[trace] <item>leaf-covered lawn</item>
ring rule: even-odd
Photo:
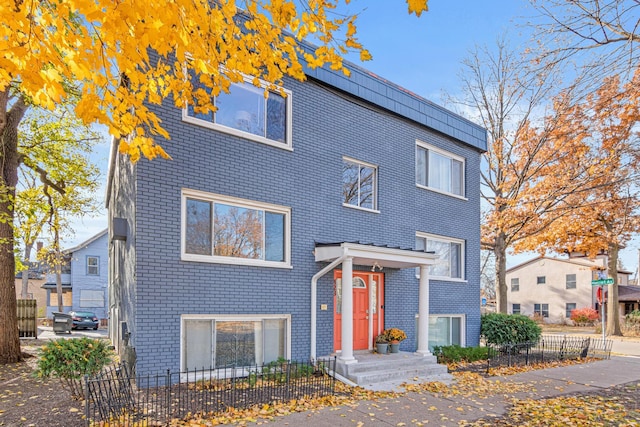
[[[336,383],[337,395],[315,399],[302,399],[276,404],[259,405],[247,410],[232,410],[217,416],[194,416],[188,420],[173,420],[173,427],[209,427],[221,425],[295,425],[291,420],[300,420],[291,414],[304,412],[304,417],[323,416],[325,410],[337,415],[354,426],[377,425],[383,422],[401,427],[406,426],[454,425],[467,426],[640,426],[640,382],[587,393],[565,395],[544,399],[534,399],[538,388],[550,387],[545,380],[536,383],[515,381],[510,375],[528,370],[545,368],[577,362],[565,362],[529,367],[512,367],[491,371],[494,376],[462,371],[452,373],[456,381],[449,386],[441,383],[405,384],[403,393],[373,392]],[[72,401],[69,393],[61,388],[58,381],[37,379],[32,374],[35,364],[35,357],[21,364],[0,366],[0,426],[63,426],[82,425],[82,402]],[[412,412],[411,416],[395,421],[400,412]],[[446,403],[448,411],[458,414],[455,419],[441,406]],[[559,387],[555,387],[556,394],[565,392]],[[135,427],[135,423],[129,423],[128,427]]]

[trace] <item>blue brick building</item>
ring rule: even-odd
[[[110,265],[111,337],[119,352],[135,358],[138,373],[261,363],[281,358],[306,359],[337,353],[342,363],[357,363],[358,355],[373,348],[375,337],[383,328],[399,327],[409,335],[399,349],[428,356],[434,344],[478,345],[480,323],[480,159],[487,143],[484,129],[357,66],[351,65],[351,78],[328,69],[307,70],[307,81],[284,80],[285,97],[273,92],[265,100],[262,90],[247,84],[232,85],[231,94],[216,98],[217,114],[199,115],[193,108],[177,109],[169,102],[155,110],[173,139],[160,142],[173,160],[141,161],[133,165],[113,148],[109,176]]]

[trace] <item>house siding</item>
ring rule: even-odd
[[[104,235],[72,253],[71,264],[72,304],[74,310],[79,311],[91,311],[95,313],[99,319],[104,319],[108,318],[108,295],[107,291],[108,279],[108,248],[107,243],[108,237],[105,233]],[[94,306],[81,306],[81,295],[83,290],[101,291],[103,296],[103,304]],[[99,275],[91,275],[87,274],[87,257],[98,257],[99,261]]]
[[[466,345],[477,345],[480,325],[479,300],[480,219],[479,184],[480,150],[380,108],[327,88],[315,81],[300,82],[287,79],[284,86],[293,92],[293,151],[280,149],[183,122],[179,111],[168,100],[164,108],[155,108],[173,139],[159,142],[171,157],[171,161],[140,161],[131,175],[118,185],[128,187],[113,199],[115,216],[124,215],[116,205],[135,200],[135,210],[126,213],[135,236],[135,247],[119,255],[134,257],[136,266],[128,265],[125,281],[134,295],[127,310],[129,318],[135,312],[135,331],[131,341],[136,348],[138,373],[180,368],[180,323],[182,314],[289,314],[291,318],[291,357],[296,360],[310,357],[310,278],[325,265],[314,262],[314,242],[358,241],[412,248],[418,231],[465,240],[465,283],[431,281],[431,313],[466,314]],[[291,207],[291,268],[268,268],[181,261],[180,257],[181,227],[181,188],[197,190]],[[466,200],[418,188],[415,183],[415,150],[416,138],[465,158]],[[415,351],[415,315],[418,311],[418,280],[413,269],[397,270],[385,269],[385,325],[403,328],[411,338],[402,343],[401,350]],[[378,166],[378,214],[342,206],[341,193],[343,155]],[[328,304],[328,310],[318,310],[317,329],[318,356],[333,352],[333,277],[329,273],[318,282],[318,306]]]
[[[511,312],[513,304],[521,304],[521,314],[529,316],[534,315],[534,304],[549,304],[549,317],[543,320],[547,323],[566,323],[566,303],[576,303],[576,308],[595,307],[594,288],[591,283],[593,273],[592,268],[598,264],[575,263],[564,260],[556,260],[552,258],[542,258],[533,261],[519,268],[508,271],[506,275],[508,294],[509,312]],[[576,274],[576,289],[566,289],[566,274]],[[511,278],[519,278],[519,291],[511,292]],[[537,276],[545,276],[546,284],[537,284]]]

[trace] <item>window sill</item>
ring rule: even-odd
[[[287,262],[278,262],[257,260],[240,258],[218,257],[202,255],[188,254],[183,253],[181,256],[181,261],[191,262],[195,262],[215,264],[237,265],[244,266],[289,269],[293,269],[292,265]]]
[[[464,279],[458,279],[445,277],[437,276],[429,276],[429,281],[438,281],[447,282],[460,283],[464,283],[464,284],[468,283],[468,280]],[[420,279],[420,275],[415,275],[416,279]]]
[[[426,186],[416,183],[416,187],[422,189],[434,192],[440,194],[445,195],[465,201],[468,201],[469,199],[463,196],[448,192],[444,191],[434,188]]]
[[[373,213],[375,213],[379,214],[380,212],[379,210],[375,209],[370,209],[352,205],[345,203],[343,203],[342,206],[345,207],[357,210]]]
[[[186,114],[185,110],[183,110],[182,118],[183,122],[189,123],[206,128],[215,130],[253,141],[289,151],[293,151],[292,143],[286,143],[280,142],[247,132],[245,132],[232,128],[193,117]]]

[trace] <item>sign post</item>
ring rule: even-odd
[[[603,342],[606,341],[606,337],[605,312],[605,295],[604,286],[613,284],[614,282],[613,278],[607,278],[605,279],[592,280],[592,286],[599,286],[597,294],[597,298],[600,305],[601,314],[601,318],[602,336]]]

